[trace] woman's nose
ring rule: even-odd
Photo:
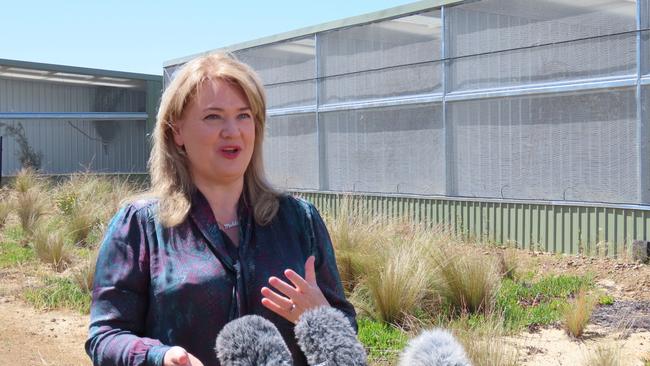
[[[223,138],[229,138],[237,136],[239,132],[236,119],[234,118],[227,118],[224,122],[223,126],[220,133]]]

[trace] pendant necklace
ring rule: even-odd
[[[222,224],[225,230],[240,226],[239,225],[239,221],[236,219],[229,223],[226,223]]]

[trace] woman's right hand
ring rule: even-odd
[[[178,346],[173,346],[166,352],[164,358],[163,362],[163,366],[204,366],[202,362],[183,348]]]

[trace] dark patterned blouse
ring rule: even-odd
[[[162,365],[164,354],[172,346],[181,346],[201,360],[205,366],[219,365],[214,349],[216,336],[228,321],[246,314],[257,314],[273,322],[280,331],[293,355],[295,365],[306,365],[306,360],[295,342],[293,324],[261,305],[261,288],[268,285],[269,276],[284,278],[283,271],[289,268],[304,276],[304,263],[310,255],[316,256],[316,274],[319,287],[331,305],[345,313],[356,329],[355,310],[344,296],[329,235],[321,217],[313,205],[301,199],[289,196],[280,197],[280,209],[270,224],[261,227],[254,222],[251,211],[239,200],[240,244],[237,248],[219,228],[207,200],[198,190],[193,196],[190,214],[184,222],[172,228],[164,228],[156,217],[156,200],[140,200],[123,207],[111,221],[99,252],[92,295],[91,318],[86,350],[95,365]]]

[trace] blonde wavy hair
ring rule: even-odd
[[[264,90],[261,82],[255,72],[248,66],[235,59],[231,54],[213,53],[193,59],[179,69],[168,87],[163,93],[153,133],[153,144],[149,162],[149,168],[152,186],[148,195],[159,198],[159,218],[164,227],[174,227],[185,220],[191,208],[191,195],[196,188],[191,177],[187,155],[174,143],[173,130],[175,121],[181,118],[186,107],[197,94],[203,83],[210,80],[224,80],[238,85],[243,91],[249,102],[255,123],[255,142],[251,160],[244,174],[244,190],[243,195],[246,203],[252,208],[255,221],[261,225],[268,224],[276,214],[279,206],[279,193],[268,183],[264,172],[262,150],[266,116],[266,103]]]

